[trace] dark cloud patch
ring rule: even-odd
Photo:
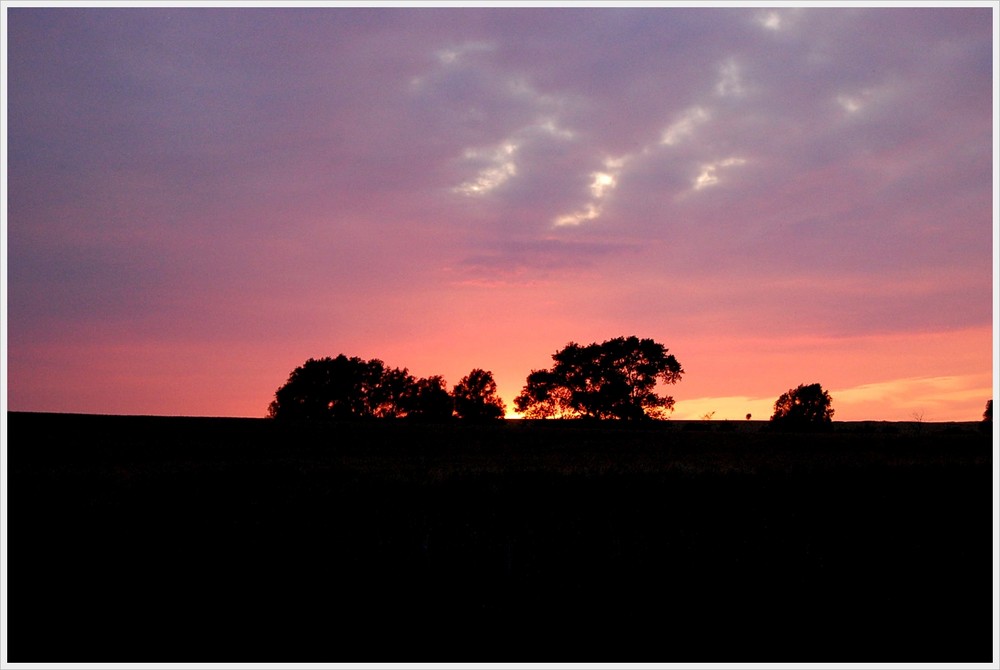
[[[552,278],[552,273],[590,268],[594,268],[598,261],[609,258],[635,256],[640,249],[634,244],[578,241],[565,241],[552,239],[511,241],[505,242],[497,249],[468,256],[458,265],[462,273],[479,280],[504,279],[516,276],[528,281]]]

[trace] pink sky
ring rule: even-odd
[[[989,4],[961,8],[462,8],[7,8],[6,398],[9,410],[263,417],[275,391],[307,357],[374,356],[419,376],[443,375],[451,386],[476,366],[492,371],[508,407],[532,369],[547,367],[562,346],[633,334],[663,342],[687,371],[676,387],[674,418],[767,419],[777,396],[798,384],[819,382],[831,393],[837,420],[978,420],[994,387],[995,84],[994,13]]]

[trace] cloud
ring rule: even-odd
[[[660,143],[670,146],[676,145],[680,142],[690,138],[694,133],[697,126],[708,120],[710,114],[703,107],[695,106],[681,113],[677,120],[670,124],[663,133]]]
[[[728,59],[719,66],[719,76],[715,88],[716,94],[720,96],[743,96],[746,92],[739,64],[734,58]]]
[[[535,284],[541,280],[551,280],[563,271],[578,273],[581,269],[594,268],[605,258],[637,255],[637,246],[627,243],[597,242],[578,241],[549,238],[537,240],[510,240],[497,249],[492,249],[465,258],[452,270],[459,273],[462,282],[472,282],[482,285],[494,285],[497,281]]]
[[[601,214],[604,202],[613,191],[616,186],[622,169],[626,162],[627,157],[605,159],[602,171],[596,171],[589,174],[592,179],[589,187],[591,198],[581,209],[569,214],[564,214],[556,217],[553,222],[554,227],[573,226],[578,226],[585,222],[597,219]]]
[[[454,189],[460,193],[470,196],[477,196],[486,194],[495,189],[517,174],[515,155],[518,145],[509,141],[503,143],[499,146],[486,149],[470,149],[466,151],[464,157],[471,162],[486,163],[485,167],[481,168],[473,180],[464,182]]]
[[[775,11],[768,11],[758,16],[757,21],[765,28],[769,30],[777,31],[782,29],[782,13]]]
[[[731,157],[706,164],[701,167],[701,172],[694,181],[693,188],[699,190],[719,183],[719,177],[717,173],[720,168],[727,168],[744,164],[747,160],[737,157]]]
[[[463,61],[468,54],[479,52],[490,52],[495,51],[496,47],[492,42],[478,42],[474,41],[464,43],[460,45],[452,47],[446,47],[438,50],[435,54],[440,63],[446,66],[451,66]]]

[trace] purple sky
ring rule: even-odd
[[[476,366],[492,370],[508,406],[532,369],[551,365],[551,354],[570,341],[586,343],[632,334],[663,342],[687,370],[674,394],[677,418],[767,418],[777,395],[801,383],[821,382],[834,398],[835,419],[976,420],[993,389],[993,10],[987,5],[962,8],[386,8],[7,8],[7,401],[11,410],[260,416],[292,369],[310,357],[356,355],[456,382]]]

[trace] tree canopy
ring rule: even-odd
[[[553,354],[554,365],[549,369],[531,371],[521,393],[515,400],[515,408],[528,418],[565,417],[616,418],[620,419],[663,418],[674,406],[673,397],[655,393],[657,383],[676,384],[684,373],[682,367],[665,346],[652,340],[632,336],[616,338],[583,346],[572,342]]]
[[[334,358],[310,359],[293,370],[285,384],[278,389],[268,409],[268,416],[273,418],[311,421],[368,418],[405,418],[428,421],[442,421],[456,417],[475,420],[498,419],[505,415],[505,406],[496,393],[496,385],[490,371],[475,369],[460,381],[450,394],[443,376],[435,376],[417,379],[404,368],[389,368],[379,359],[366,360],[341,354]]]
[[[791,427],[818,427],[831,423],[834,412],[832,408],[832,399],[827,391],[823,389],[819,383],[807,385],[803,384],[782,394],[775,403],[771,421],[776,424]]]
[[[372,417],[395,417],[405,414],[407,401],[414,379],[405,369],[388,369],[380,359],[366,361],[356,357],[349,358],[342,354],[334,358],[310,359],[293,370],[286,383],[276,391],[274,401],[270,404],[268,413],[271,417],[309,420]]]

